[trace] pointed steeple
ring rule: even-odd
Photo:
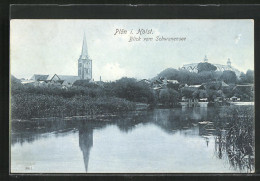
[[[83,59],[87,59],[88,57],[87,43],[85,33],[84,31],[83,43],[82,46],[81,58]]]

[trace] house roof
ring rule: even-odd
[[[38,74],[34,74],[31,78],[31,80],[35,80],[39,81],[42,80],[46,80],[47,79],[49,75]]]
[[[149,84],[152,82],[146,79],[143,79],[138,82],[150,83]]]
[[[226,84],[223,80],[221,84],[223,88],[224,87],[228,87],[230,85]]]
[[[191,85],[188,87],[194,88],[198,88],[202,85]]]
[[[246,89],[251,88],[252,91],[254,89],[254,85],[252,84],[246,84],[244,85],[236,85],[233,89],[233,90],[237,89],[248,88]]]
[[[57,76],[61,79],[59,80],[64,80],[70,84],[73,84],[75,81],[80,79],[80,77],[79,76],[65,75],[59,75]]]
[[[237,87],[253,87],[255,85],[251,84],[247,84],[243,85],[237,85]]]
[[[35,74],[31,77],[30,81],[48,81],[48,80],[50,81],[54,79],[56,77],[59,79],[56,81],[63,81],[61,82],[65,81],[69,83],[69,84],[73,84],[75,81],[80,79],[80,77],[79,76],[67,75],[61,75],[53,74],[47,75],[39,74]],[[26,83],[29,81],[24,81],[24,83]]]
[[[167,80],[168,83],[178,84],[179,82],[176,80]]]
[[[198,100],[208,100],[208,98],[201,98]]]
[[[36,82],[33,80],[24,80],[20,82],[23,84],[27,84]]]
[[[60,80],[61,80],[59,76],[56,74],[50,74],[47,78],[46,80],[50,80],[50,81],[54,79],[56,77]]]

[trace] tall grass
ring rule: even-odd
[[[99,114],[107,112],[119,112],[133,110],[135,109],[135,104],[129,101],[122,99],[114,97],[91,97],[82,95],[74,96],[69,98],[65,98],[61,96],[56,95],[34,94],[27,93],[23,93],[12,95],[11,100],[11,117],[14,119],[25,119],[47,117],[54,117],[77,116],[96,114]]]
[[[218,121],[218,127],[220,128],[217,133],[216,142],[216,151],[219,158],[221,158],[225,155],[227,156],[230,163],[233,167],[239,170],[246,170],[251,173],[254,169],[254,157],[255,153],[254,146],[255,143],[254,138],[254,107],[242,106],[241,107],[227,108],[221,112],[220,118]]]

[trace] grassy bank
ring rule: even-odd
[[[70,97],[71,98],[65,98],[61,96],[56,95],[34,94],[30,94],[25,92],[25,93],[16,94],[11,97],[11,115],[12,119],[28,119],[32,118],[53,117],[79,116],[85,115],[98,114],[109,112],[119,112],[126,111],[135,110],[135,103],[128,101],[124,99],[113,97],[91,97],[82,95]]]

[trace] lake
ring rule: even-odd
[[[94,119],[78,118],[73,119],[67,118],[51,119],[27,121],[12,121],[11,148],[11,173],[18,173],[132,173],[241,173],[254,172],[254,151],[248,147],[254,144],[247,145],[247,141],[234,142],[235,130],[229,133],[227,128],[231,123],[223,115],[230,117],[227,111],[227,107],[211,107],[201,108],[190,108],[158,109],[146,111],[139,111],[106,117],[98,120]],[[253,130],[253,120],[250,119],[250,129],[246,129],[245,136],[242,140],[248,139],[252,140]],[[247,106],[243,106],[253,110],[253,106]],[[233,109],[240,106],[232,105]],[[244,129],[241,125],[242,133]]]

